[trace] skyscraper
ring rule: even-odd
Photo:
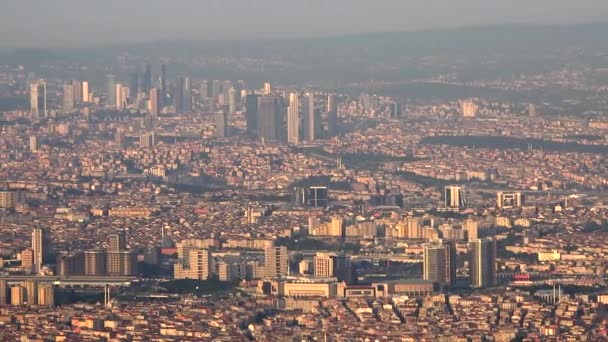
[[[230,86],[228,90],[228,112],[230,113],[234,113],[237,111],[236,96],[236,89],[234,86]]]
[[[159,92],[158,88],[152,88],[150,89],[149,102],[149,113],[153,116],[157,116],[159,113],[160,100],[159,99]]]
[[[39,80],[34,82],[30,85],[30,112],[38,118],[45,118],[48,116],[47,107],[47,103],[46,82],[43,80]]]
[[[272,87],[270,82],[265,82],[263,85],[263,95],[270,95],[272,92]]]
[[[317,252],[313,260],[314,262],[314,275],[320,277],[337,277],[339,281],[350,281],[351,275],[351,258],[343,254]]]
[[[142,91],[148,93],[153,84],[152,83],[152,74],[151,67],[150,63],[146,63],[144,72],[143,76],[142,87]]]
[[[7,300],[8,298],[8,290],[7,281],[4,279],[0,279],[0,306],[8,304]]]
[[[258,120],[258,136],[269,141],[277,141],[280,137],[280,128],[282,128],[282,116],[281,99],[277,96],[269,95],[260,97],[260,102]]]
[[[257,135],[258,131],[258,125],[259,103],[260,99],[259,95],[251,94],[246,96],[245,100],[246,118],[246,130],[248,134],[253,135]]]
[[[289,104],[287,116],[287,140],[289,144],[298,144],[300,141],[300,125],[299,102],[299,95],[296,93],[290,93],[289,96]]]
[[[159,104],[159,108],[164,108],[167,104],[167,92],[166,79],[167,81],[166,74],[166,65],[162,63],[161,68],[160,85]]]
[[[89,82],[87,81],[83,81],[82,84],[82,101],[83,103],[87,103],[90,102],[90,97]]]
[[[201,100],[205,100],[209,98],[210,96],[210,91],[211,89],[208,80],[203,80],[200,85],[199,89],[200,97]]]
[[[328,115],[327,113],[328,129],[328,135],[331,137],[338,135],[338,104],[336,100],[334,95],[330,94],[327,98],[327,107]]]
[[[474,287],[483,287],[494,286],[496,283],[496,241],[492,239],[474,239],[469,242],[470,261],[469,262],[469,274],[471,285]]]
[[[315,109],[315,97],[313,93],[308,93],[304,95],[303,108],[303,132],[304,140],[309,141],[313,141],[317,138],[318,134],[317,130],[318,120],[318,115]]]
[[[518,208],[522,206],[522,201],[523,197],[520,192],[498,192],[496,202],[498,208],[502,208],[506,209],[513,208]]]
[[[116,78],[114,75],[110,74],[106,76],[107,80],[107,106],[110,107],[116,107]]]
[[[423,252],[423,256],[424,280],[428,280],[438,284],[443,288],[448,288],[454,285],[456,278],[456,255],[455,247],[453,244],[443,243],[440,239],[440,241],[425,245]]]
[[[192,92],[190,79],[187,77],[179,77],[176,82],[175,105],[177,113],[188,112],[192,111]]]
[[[289,275],[289,262],[288,257],[287,248],[283,246],[273,246],[275,247],[265,248],[265,266],[267,273],[268,277],[280,277]]]
[[[466,207],[467,203],[466,198],[466,193],[462,187],[454,186],[446,186],[444,189],[444,206],[447,208],[457,209],[459,208]]]
[[[117,110],[121,110],[125,109],[127,101],[128,93],[128,88],[119,83],[118,82],[115,86],[115,107]]]
[[[45,230],[40,228],[34,228],[32,232],[31,245],[33,252],[34,256],[33,261],[34,267],[34,271],[38,272],[45,261],[49,249],[47,236]]]
[[[475,102],[469,100],[467,101],[462,101],[461,104],[461,108],[463,117],[470,118],[475,117],[477,113],[478,108]]]
[[[38,143],[37,136],[33,135],[29,137],[29,143],[30,151],[35,153],[36,152],[38,151]]]
[[[63,112],[66,113],[72,113],[74,109],[74,101],[75,97],[74,92],[75,92],[75,88],[73,84],[71,84],[67,83],[63,85]]]
[[[55,301],[54,298],[54,288],[52,283],[43,283],[38,286],[37,291],[37,305],[44,306],[54,306]]]
[[[215,133],[216,137],[222,138],[228,136],[228,128],[227,115],[224,111],[220,111],[215,113]]]

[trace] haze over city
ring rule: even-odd
[[[608,4],[598,1],[361,0],[303,1],[74,0],[24,1],[4,0],[0,5],[0,341],[601,341],[608,340],[608,24]]]

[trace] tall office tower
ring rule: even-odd
[[[528,112],[529,116],[533,117],[536,116],[536,106],[533,104],[529,104],[528,107]]]
[[[31,248],[34,254],[33,261],[34,271],[38,272],[46,260],[49,251],[48,250],[49,248],[47,235],[45,230],[40,228],[34,228],[32,232],[31,244]]]
[[[213,80],[211,86],[211,97],[216,101],[217,101],[217,97],[220,95],[222,88],[222,86],[221,81],[217,80]]]
[[[272,87],[270,82],[265,82],[263,85],[263,95],[271,95],[272,91]]]
[[[260,95],[251,94],[246,96],[245,100],[246,120],[246,132],[251,135],[258,135],[258,128],[257,124],[258,124],[259,109]]]
[[[82,93],[82,82],[77,80],[72,80],[71,84],[73,87],[73,99],[74,103],[81,103],[82,101],[83,96]]]
[[[38,286],[37,293],[37,305],[44,306],[51,306],[51,307],[55,305],[54,294],[54,288],[52,284],[53,283],[44,283],[46,284],[41,284]]]
[[[338,104],[334,95],[330,94],[327,98],[327,110],[328,114],[327,118],[328,122],[328,135],[331,137],[338,135]]]
[[[394,102],[390,104],[390,114],[392,118],[398,118],[402,116],[402,107],[401,103],[395,102]]]
[[[108,247],[107,251],[110,252],[118,252],[125,251],[127,247],[126,242],[126,236],[125,232],[120,232],[116,234],[112,234],[108,236]]]
[[[106,76],[107,78],[107,83],[106,87],[107,91],[107,106],[110,107],[116,107],[116,88],[117,84],[115,75],[110,74]]]
[[[191,81],[189,77],[185,77],[184,79],[183,98],[182,110],[186,112],[191,112],[193,108],[192,95],[192,88]]]
[[[74,104],[75,94],[74,96],[75,89],[74,85],[67,83],[63,85],[63,112],[66,113],[72,113],[74,110]]]
[[[148,110],[151,115],[154,116],[158,116],[159,112],[160,101],[159,98],[159,89],[154,87],[150,89],[149,102]]]
[[[25,287],[19,285],[15,285],[10,288],[10,299],[11,305],[16,306],[20,306],[25,304],[26,302],[26,291]]]
[[[258,125],[257,123],[259,137],[265,140],[272,141],[277,141],[280,137],[280,130],[282,127],[282,116],[281,99],[277,96],[269,95],[260,97],[260,102],[258,116]]]
[[[106,261],[107,261],[106,253],[102,251],[84,251],[84,274],[88,276],[99,276],[106,275],[107,273]]]
[[[38,295],[38,281],[34,280],[27,280],[23,282],[22,283],[22,287],[23,286],[25,290],[25,294],[26,302],[30,305],[36,305],[38,301],[37,299]]]
[[[231,86],[228,90],[228,95],[227,100],[228,98],[228,103],[229,113],[235,113],[237,110],[237,101],[236,97],[237,95],[235,86]]]
[[[132,103],[135,103],[136,98],[142,88],[139,77],[139,73],[137,72],[132,72],[130,75],[129,85],[130,93],[129,101]]]
[[[228,129],[227,114],[223,111],[219,111],[215,113],[215,136],[219,138],[223,138],[228,136]]]
[[[90,102],[90,97],[89,82],[87,81],[83,81],[82,84],[82,100],[80,100],[84,103],[86,103]]]
[[[339,281],[350,281],[352,276],[351,271],[351,264],[350,257],[343,254],[317,252],[313,259],[314,265],[314,275],[318,277],[337,277]]]
[[[518,192],[498,192],[496,201],[497,207],[503,209],[518,208],[522,207],[523,199],[522,193]]]
[[[153,84],[152,79],[152,74],[151,67],[150,63],[146,63],[142,82],[142,91],[148,93]]]
[[[461,109],[463,117],[467,117],[471,118],[476,116],[478,108],[474,101],[462,101],[461,104]]]
[[[309,141],[314,141],[318,136],[318,128],[319,120],[317,111],[315,109],[315,97],[313,93],[308,93],[304,95],[303,106],[303,132],[304,140]]]
[[[210,249],[198,248],[185,248],[183,254],[178,253],[178,261],[174,266],[174,279],[189,279],[206,280],[212,275],[213,265],[213,261]]]
[[[8,290],[7,281],[4,279],[0,279],[0,306],[8,304],[7,300],[8,298]]]
[[[200,100],[205,100],[209,98],[210,96],[210,89],[211,91],[210,85],[208,80],[203,80],[200,85],[199,88]]]
[[[328,206],[328,188],[325,186],[312,186],[308,188],[308,205],[312,207],[319,208],[323,208]]]
[[[470,262],[469,260],[469,274],[471,285],[474,287],[483,287],[494,286],[496,283],[496,241],[492,239],[477,239],[469,241]]]
[[[299,95],[296,93],[289,93],[289,105],[287,115],[287,140],[289,144],[298,144],[300,141],[300,125],[299,102]]]
[[[478,222],[472,219],[468,219],[466,220],[465,220],[462,226],[462,229],[466,231],[467,236],[467,240],[474,240],[478,239]]]
[[[43,80],[39,80],[34,82],[30,86],[30,110],[32,114],[39,118],[45,118],[48,116],[47,107],[47,99],[46,82]]]
[[[443,288],[449,288],[455,284],[456,276],[456,249],[454,244],[443,243],[440,239],[438,242],[424,245],[423,254],[423,270],[424,280],[428,280],[438,284]]]
[[[265,248],[265,264],[264,264],[268,277],[280,277],[289,275],[289,262],[288,257],[287,248],[283,246],[274,246],[276,247]]]
[[[150,133],[145,133],[140,135],[139,142],[140,148],[153,148],[155,145],[155,133],[153,132],[148,132]]]
[[[342,217],[340,216],[333,216],[331,219],[330,225],[329,226],[329,230],[327,235],[332,236],[343,236],[344,221]]]
[[[446,186],[444,189],[444,206],[447,208],[451,208],[456,209],[466,207],[467,203],[465,190],[461,187],[455,186]]]
[[[38,150],[39,145],[38,144],[37,136],[33,135],[29,137],[29,143],[30,151],[33,152],[37,152]]]
[[[166,65],[161,63],[160,89],[159,100],[159,108],[164,108],[167,104],[167,84]]]
[[[119,83],[117,83],[115,87],[115,101],[116,99],[115,107],[117,110],[121,110],[125,109],[127,101],[128,96],[128,88]]]

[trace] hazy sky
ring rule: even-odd
[[[69,45],[85,43],[92,44],[113,42],[144,41],[163,39],[189,39],[193,40],[274,37],[322,36],[358,32],[397,30],[408,30],[510,23],[575,23],[608,20],[608,1],[604,0],[0,0],[0,45]]]

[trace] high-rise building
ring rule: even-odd
[[[201,100],[205,100],[209,98],[211,96],[210,91],[211,93],[211,88],[208,80],[203,80],[200,85],[199,89],[200,97]]]
[[[438,284],[443,288],[449,288],[455,284],[456,276],[456,252],[454,244],[445,243],[440,240],[426,245],[425,244],[423,251],[423,272],[424,280],[428,280]]]
[[[116,106],[117,101],[116,96],[116,85],[117,87],[116,79],[115,75],[110,74],[106,76],[107,80],[106,79],[107,85],[106,83],[107,95],[107,106],[115,108]]]
[[[469,266],[469,274],[471,285],[474,287],[485,287],[494,286],[496,283],[496,241],[492,239],[477,239],[469,241],[469,251],[470,255]]]
[[[236,95],[237,97],[236,89],[234,86],[230,86],[230,88],[228,88],[228,112],[231,113],[235,113],[237,110],[237,104]]]
[[[126,235],[124,232],[120,232],[116,234],[112,234],[108,236],[108,247],[107,251],[110,252],[118,252],[125,251],[127,247],[126,240]]]
[[[475,117],[477,113],[478,108],[474,101],[462,101],[461,104],[461,108],[463,117],[470,118]]]
[[[152,74],[151,65],[148,63],[146,63],[142,82],[142,90],[147,93],[149,92],[150,88],[152,88],[153,84],[152,79]]]
[[[149,132],[149,133],[140,134],[139,143],[140,148],[153,148],[155,145],[155,133],[153,132]]]
[[[136,252],[122,251],[108,251],[105,253],[106,259],[106,267],[107,275],[112,276],[132,276],[137,274],[138,270],[138,257]]]
[[[4,279],[0,279],[0,306],[6,305],[8,304],[7,299],[8,301],[8,285],[6,280]]]
[[[474,240],[478,239],[479,234],[478,233],[478,222],[472,219],[468,219],[466,220],[465,220],[462,226],[462,229],[466,231],[467,236],[467,240]]]
[[[192,111],[192,95],[191,82],[188,77],[179,77],[176,82],[175,104],[176,110],[179,113]]]
[[[451,208],[456,209],[466,207],[467,203],[465,190],[461,187],[455,186],[446,186],[444,189],[444,206],[447,208]]]
[[[337,277],[339,281],[350,281],[352,276],[351,271],[351,258],[343,254],[317,252],[313,260],[314,262],[314,275],[320,277]]]
[[[25,287],[19,285],[15,285],[10,288],[10,299],[11,305],[16,306],[20,306],[25,304],[27,299],[26,298],[26,291]]]
[[[319,117],[318,113],[315,108],[315,97],[313,93],[308,93],[304,95],[303,106],[303,134],[304,140],[309,141],[314,141],[319,135],[318,129],[319,121]]]
[[[258,121],[258,136],[269,141],[277,141],[280,137],[280,130],[282,127],[282,111],[281,100],[279,96],[267,95],[260,98]]]
[[[29,137],[29,143],[30,151],[35,153],[36,152],[38,151],[38,143],[37,136],[33,135]]]
[[[32,232],[31,245],[32,250],[34,255],[33,262],[35,272],[39,271],[42,266],[46,260],[49,251],[48,250],[49,248],[47,235],[45,230],[40,228],[34,228]]]
[[[265,264],[264,264],[268,277],[280,277],[289,275],[289,263],[287,249],[285,246],[265,248]]]
[[[38,281],[34,280],[27,280],[22,282],[22,285],[25,290],[25,299],[28,305],[36,305],[38,302]]]
[[[323,208],[328,206],[328,188],[325,186],[311,186],[308,190],[308,205],[312,207],[319,208]]]
[[[90,102],[90,95],[89,82],[87,81],[83,81],[82,84],[82,100],[80,100],[84,103],[86,103]]]
[[[522,206],[523,198],[522,193],[518,192],[498,192],[496,202],[498,208],[506,209],[515,208],[519,208]]]
[[[148,112],[153,116],[157,116],[159,113],[159,108],[160,104],[159,97],[159,92],[158,88],[152,88],[150,90]]]
[[[30,85],[30,112],[38,118],[45,118],[48,116],[47,107],[47,95],[46,82],[43,80],[39,80],[34,82]]]
[[[245,100],[246,118],[246,130],[248,134],[253,135],[258,135],[258,119],[260,100],[260,95],[251,94],[246,96]]]
[[[222,88],[222,86],[221,81],[217,80],[213,80],[212,82],[211,89],[211,97],[215,100],[217,101],[217,97],[220,95]]]
[[[44,283],[46,284],[41,284],[38,286],[37,293],[37,305],[44,306],[54,306],[55,300],[54,292],[54,288],[52,284],[50,283]]]
[[[142,88],[139,77],[139,73],[138,72],[134,72],[130,74],[129,86],[130,92],[130,93],[129,101],[134,104],[137,97]]]
[[[160,86],[159,102],[159,106],[160,108],[164,108],[167,104],[167,86],[166,84],[167,80],[166,69],[166,65],[162,63],[161,67]]]
[[[118,110],[124,110],[126,106],[129,92],[129,89],[123,85],[119,83],[118,82],[115,86],[115,108]]]
[[[263,85],[263,95],[271,95],[272,93],[272,87],[270,82],[265,82]]]
[[[73,84],[71,84],[67,83],[63,85],[63,112],[66,113],[72,113],[74,109],[74,101],[75,97],[74,92],[75,92],[75,88]]]
[[[33,270],[34,262],[34,253],[33,249],[29,248],[28,248],[21,251],[21,265],[23,269],[31,271]]]
[[[300,124],[299,101],[299,95],[296,93],[290,93],[289,96],[289,105],[287,115],[287,140],[289,144],[298,144],[300,141]]]
[[[224,111],[220,111],[215,113],[215,136],[220,138],[227,137],[228,135],[228,128],[227,115]]]
[[[392,118],[398,118],[402,116],[402,107],[401,103],[395,102],[394,102],[390,104],[390,114]]]
[[[19,191],[0,191],[0,208],[9,209],[15,208],[19,204],[25,202],[25,196],[23,192]]]
[[[102,251],[84,251],[84,274],[90,276],[102,276],[107,274],[107,270],[106,263],[107,259],[106,257],[106,253]]]
[[[73,102],[76,103],[81,103],[83,98],[82,89],[83,91],[82,82],[77,80],[73,80],[72,79],[71,84],[73,87]]]
[[[327,119],[328,135],[331,137],[338,135],[338,104],[334,95],[330,94],[327,98]]]
[[[213,262],[210,249],[202,248],[185,248],[182,253],[178,253],[178,261],[174,266],[174,279],[188,279],[207,280],[212,274],[213,266]]]
[[[528,112],[529,116],[533,117],[536,116],[536,106],[533,104],[529,104],[528,107]]]

